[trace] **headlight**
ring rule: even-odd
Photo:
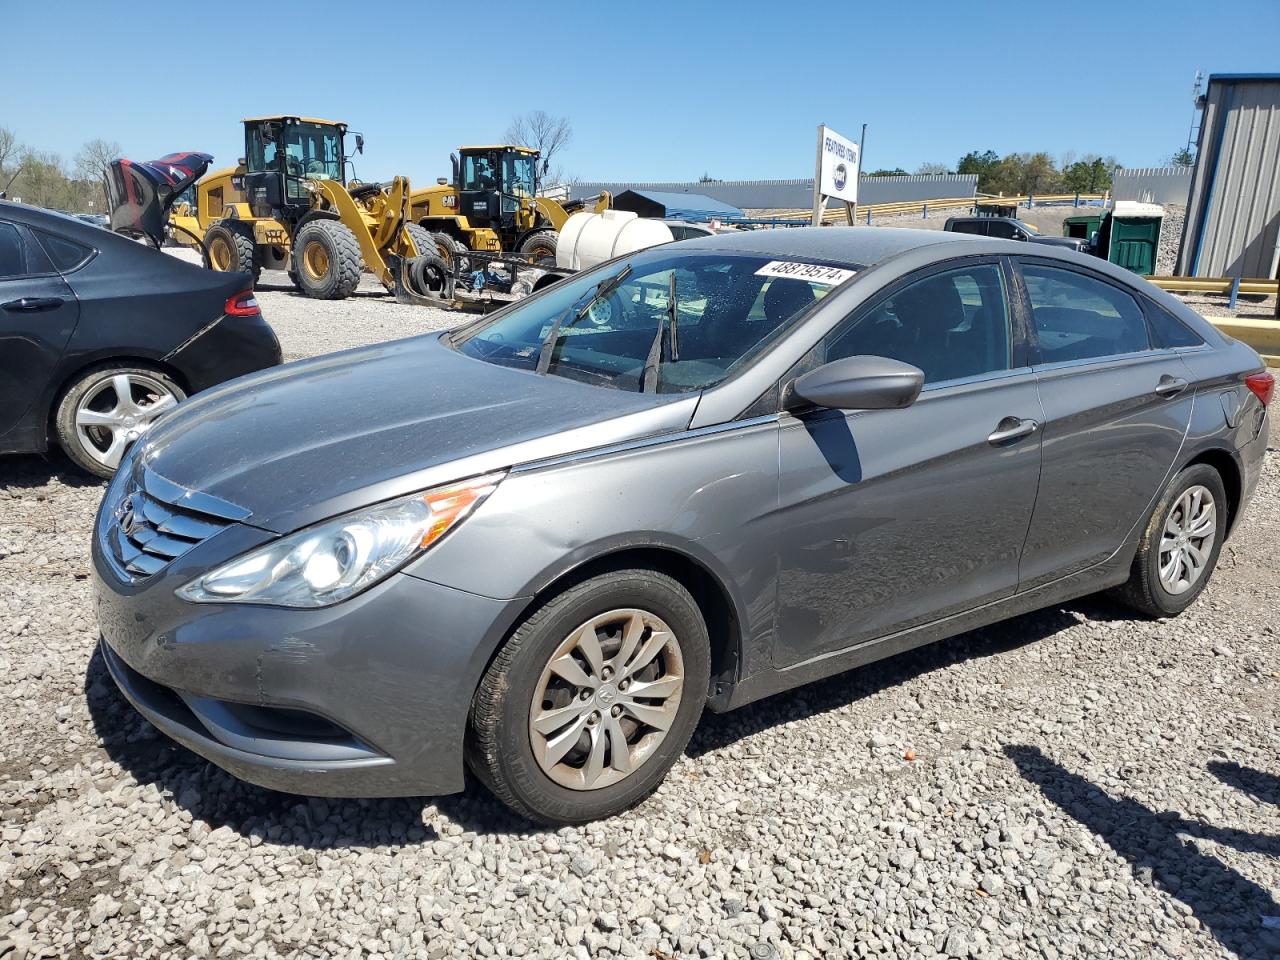
[[[313,526],[251,551],[215,569],[177,590],[178,597],[193,602],[240,602],[292,607],[320,607],[338,603],[377,583],[430,546],[467,515],[493,491],[503,475],[493,474],[380,504]]]

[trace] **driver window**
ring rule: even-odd
[[[934,274],[916,280],[862,311],[827,338],[826,361],[859,355],[883,356],[909,363],[924,371],[926,385],[1010,369],[1009,318],[1002,274],[996,264],[984,264]]]

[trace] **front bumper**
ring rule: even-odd
[[[93,565],[103,657],[114,680],[136,709],[165,734],[241,779],[268,788],[302,795],[377,797],[448,794],[464,788],[464,731],[471,696],[492,653],[519,611],[517,602],[490,600],[400,573],[345,603],[314,611],[246,605],[193,604],[177,599],[173,591],[209,565],[200,559],[225,536],[235,541],[246,528],[231,527],[173,562],[170,567],[138,584],[125,583],[103,556],[100,536],[94,538]]]

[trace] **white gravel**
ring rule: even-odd
[[[516,821],[476,786],[459,797],[369,802],[299,799],[245,786],[156,733],[117,694],[98,657],[88,572],[89,528],[103,486],[34,456],[0,461],[0,957],[243,957],[850,958],[1276,957],[1280,934],[1263,920],[1280,916],[1280,575],[1280,454],[1270,453],[1261,491],[1206,593],[1183,618],[1162,623],[1134,620],[1106,599],[1087,599],[992,627],[703,722],[687,753],[651,802],[613,821],[548,833]],[[264,289],[263,306],[292,356],[435,328],[458,319],[369,297],[329,304]]]

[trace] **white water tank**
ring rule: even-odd
[[[673,241],[674,237],[668,226],[661,221],[641,218],[634,212],[608,210],[601,213],[580,212],[571,215],[560,233],[557,248],[557,267],[577,270],[587,269],[614,257],[642,249]]]

